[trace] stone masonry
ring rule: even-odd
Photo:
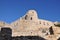
[[[58,27],[54,25],[55,23],[56,22],[52,22],[47,20],[39,19],[38,16],[37,12],[34,10],[29,10],[26,14],[17,20],[9,24],[4,22],[0,21],[0,31],[1,29],[1,28],[6,27],[13,29],[12,30],[12,36],[40,36],[48,40],[57,40],[60,36],[60,27]]]

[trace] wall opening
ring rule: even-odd
[[[32,21],[32,16],[31,19]]]
[[[53,35],[54,33],[52,26],[49,28],[50,35]]]
[[[25,18],[26,21],[28,16],[28,15],[26,15]]]
[[[11,40],[12,33],[12,29],[8,28],[1,28],[1,39],[6,40]]]
[[[59,40],[60,40],[60,38],[56,39]]]

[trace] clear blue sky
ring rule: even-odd
[[[4,21],[8,23],[12,23],[11,22],[16,20],[25,14],[28,10],[33,9],[35,9],[38,13],[39,18],[52,21],[59,21],[60,23],[60,0],[0,0],[0,20]]]

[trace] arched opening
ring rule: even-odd
[[[12,29],[8,28],[1,28],[1,39],[8,40],[10,40],[12,36]]]
[[[26,15],[25,18],[26,21],[28,16],[28,15]]]
[[[32,21],[32,16],[31,19]]]
[[[52,26],[49,28],[50,35],[53,35],[54,33]]]

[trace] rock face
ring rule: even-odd
[[[34,10],[29,10],[26,14],[19,19],[15,21],[10,24],[4,23],[5,22],[0,22],[0,28],[4,27],[8,27],[12,29],[12,35],[13,37],[18,36],[39,36],[44,38],[48,40],[57,40],[60,36],[59,37],[60,33],[60,27],[54,25],[54,22],[49,21],[41,19],[39,19],[36,11]]]

